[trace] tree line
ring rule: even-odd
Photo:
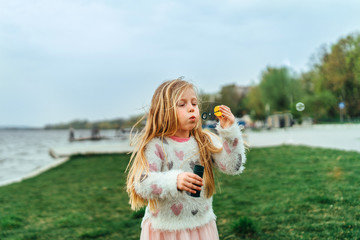
[[[95,127],[97,128],[104,129],[119,129],[130,128],[142,117],[140,116],[134,116],[127,119],[121,118],[114,119],[110,120],[97,121],[91,122],[87,120],[75,120],[67,123],[51,124],[47,125],[43,128],[48,130],[51,129],[67,129],[71,128],[78,129],[91,129]]]
[[[227,85],[222,87],[219,93],[213,94],[201,93],[200,97],[204,103],[211,102],[215,102],[227,105],[231,108],[235,115],[241,117],[242,115],[249,114],[253,120],[265,120],[267,116],[279,112],[291,112],[295,118],[310,117],[316,122],[327,121],[334,121],[338,120],[341,112],[345,119],[360,119],[360,34],[356,33],[341,38],[334,44],[328,47],[324,45],[320,48],[311,60],[310,68],[307,72],[297,73],[290,68],[285,66],[281,67],[273,67],[269,66],[262,72],[259,84],[248,87],[246,92],[239,93],[237,86],[234,84]],[[96,126],[102,129],[113,129],[128,128],[134,125],[142,116],[134,116],[127,119],[120,118],[106,121],[90,122],[86,120],[76,120],[69,123],[46,125],[44,129],[67,129],[71,127],[77,129],[89,129]],[[295,105],[299,102],[305,103],[305,110],[302,112],[297,111]],[[341,111],[339,108],[339,103],[343,103],[345,107]],[[205,108],[209,105],[204,104],[202,111],[212,111]]]
[[[269,115],[278,112],[291,112],[295,118],[310,117],[317,121],[335,121],[339,119],[340,113],[344,116],[344,120],[356,119],[360,119],[360,34],[350,34],[329,47],[325,45],[321,47],[313,58],[309,70],[301,73],[297,73],[288,67],[273,67],[269,66],[262,72],[259,84],[250,87],[246,96],[236,97],[234,91],[234,85],[228,85],[223,87],[218,95],[217,100],[226,105],[232,106],[235,113],[239,116],[244,114],[248,114],[255,120],[259,119],[263,120]],[[305,112],[296,111],[295,105],[299,102],[305,103]],[[343,103],[344,107],[341,111],[339,108],[339,103]]]

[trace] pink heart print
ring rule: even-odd
[[[230,154],[231,152],[231,150],[230,149],[227,141],[226,140],[223,144],[223,146],[227,153]]]
[[[233,144],[234,149],[238,144],[239,141],[238,138],[235,138]]]
[[[182,151],[179,152],[175,151],[176,156],[180,159],[178,160],[181,160],[182,161],[184,156],[184,152]]]
[[[220,162],[219,164],[221,169],[224,171],[226,171],[226,166],[222,163]]]
[[[155,146],[157,150],[156,149],[155,154],[162,160],[166,159],[165,158],[165,155],[163,151],[163,150],[159,144],[156,144]]]
[[[158,195],[160,195],[161,194],[163,189],[162,188],[157,186],[157,184],[153,184],[151,185],[152,191],[152,193]]]
[[[173,204],[171,207],[171,209],[176,216],[178,216],[181,212],[183,208],[183,204],[179,203],[180,204]]]
[[[156,210],[157,211],[151,214],[155,217],[157,217],[158,214],[160,210],[158,210],[160,209]]]
[[[153,172],[157,172],[158,170],[156,163],[152,163],[150,164],[149,165],[149,171]]]

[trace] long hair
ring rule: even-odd
[[[141,175],[144,171],[149,172],[149,166],[145,154],[145,150],[146,146],[153,138],[158,137],[163,138],[175,135],[179,125],[177,114],[176,104],[180,100],[181,96],[186,89],[191,88],[195,91],[194,86],[190,83],[179,78],[174,80],[163,82],[156,90],[153,96],[150,107],[149,112],[135,124],[132,130],[134,130],[135,126],[147,118],[146,124],[142,131],[133,138],[131,143],[134,147],[127,169],[129,172],[127,178],[127,192],[130,198],[129,202],[133,211],[149,204],[151,210],[155,210],[157,202],[153,199],[145,200],[135,192],[134,181],[139,181]],[[215,184],[213,171],[212,167],[213,163],[211,157],[211,153],[219,153],[223,148],[216,148],[213,144],[209,135],[202,130],[201,118],[199,118],[196,127],[191,130],[191,134],[198,144],[201,164],[204,166],[204,184],[206,197],[211,197],[215,192]]]

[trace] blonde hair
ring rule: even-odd
[[[134,126],[133,128],[147,117],[146,124],[142,131],[131,140],[134,147],[127,169],[129,172],[127,178],[127,192],[130,198],[129,202],[133,211],[149,204],[150,210],[155,211],[157,203],[155,199],[144,199],[136,193],[134,185],[135,181],[139,181],[141,174],[149,172],[149,166],[145,154],[145,150],[146,146],[153,138],[158,137],[163,138],[175,135],[179,125],[177,115],[176,105],[184,91],[191,87],[195,92],[194,85],[180,78],[173,80],[164,82],[157,88],[153,96],[148,114],[144,115]],[[212,142],[209,135],[202,130],[201,117],[195,128],[191,130],[191,134],[198,144],[200,156],[200,161],[204,168],[204,184],[206,197],[211,197],[215,192],[215,184],[212,164],[211,153],[218,153],[223,149],[215,147]]]

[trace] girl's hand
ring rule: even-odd
[[[222,106],[219,106],[219,109],[222,114],[221,116],[217,117],[218,118],[220,122],[220,126],[223,128],[225,128],[229,127],[235,122],[235,118],[233,114],[232,113],[230,108],[224,105],[220,105]]]
[[[183,172],[185,173],[180,173],[177,177],[177,186],[178,190],[183,190],[187,191],[191,193],[196,193],[195,189],[196,190],[201,190],[201,187],[195,186],[197,185],[202,186],[203,184],[202,178],[199,176],[193,173],[187,172]]]

